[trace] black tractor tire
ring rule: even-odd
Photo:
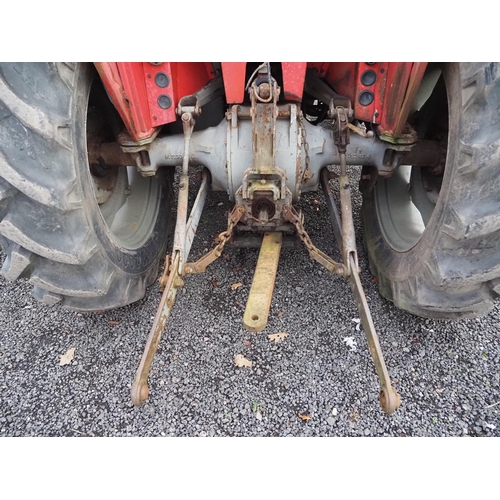
[[[102,140],[113,141],[123,125],[108,98],[92,64],[76,63],[1,63],[0,68],[0,243],[6,256],[0,273],[7,279],[27,278],[34,286],[33,295],[46,304],[56,304],[82,311],[105,310],[124,306],[142,298],[146,289],[157,277],[160,262],[166,251],[172,197],[171,176],[166,171],[155,177],[143,178],[134,167],[103,167],[100,172],[90,172],[86,142],[93,123],[92,134],[102,134]]]
[[[434,187],[426,188],[426,214],[419,234],[409,210],[408,200],[413,196],[421,201],[423,180],[431,174],[412,169],[407,183],[402,173],[387,179],[379,179],[374,189],[364,191],[362,212],[365,244],[368,254],[372,274],[378,277],[380,293],[400,308],[419,316],[440,319],[480,316],[491,310],[500,291],[500,63],[452,63],[441,66],[447,97],[447,155],[444,171],[441,176],[434,176]]]

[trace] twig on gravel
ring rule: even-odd
[[[499,403],[500,405],[500,400],[499,402],[486,406],[485,409],[488,409],[498,405]]]

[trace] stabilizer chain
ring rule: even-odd
[[[205,272],[207,266],[221,256],[225,246],[232,236],[233,231],[235,227],[245,213],[245,207],[242,205],[236,205],[233,209],[229,216],[227,230],[219,234],[217,238],[218,244],[211,250],[198,260],[195,262],[185,264],[182,272],[183,276],[189,274],[196,274]]]
[[[292,206],[287,206],[283,208],[284,217],[295,226],[299,237],[305,245],[311,257],[331,272],[343,276],[347,276],[347,267],[343,264],[335,261],[316,247],[312,242],[304,227],[300,217]]]

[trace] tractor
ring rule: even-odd
[[[220,63],[172,62],[0,63],[0,244],[6,257],[0,273],[7,279],[28,278],[39,301],[80,311],[106,310],[124,306],[142,298],[158,277],[163,293],[131,390],[132,402],[138,407],[148,399],[148,375],[178,290],[188,284],[190,274],[201,273],[232,244],[239,240],[261,248],[242,321],[249,331],[262,331],[267,325],[280,253],[284,240],[295,239],[305,246],[311,258],[331,272],[349,280],[379,380],[381,408],[390,415],[400,404],[400,397],[392,386],[362,285],[354,230],[349,169],[360,169],[363,236],[372,274],[377,278],[381,295],[402,309],[419,316],[439,319],[473,317],[490,312],[500,291],[500,65],[496,63],[307,62]],[[307,221],[295,206],[303,192],[323,191],[333,228],[343,262],[337,262],[316,247],[307,232]],[[188,259],[209,189],[226,192],[234,208],[208,252],[196,261]],[[187,196],[195,168],[200,186],[193,204]],[[166,246],[173,228],[173,248]]]

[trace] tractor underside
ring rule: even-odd
[[[236,235],[258,236],[261,249],[243,320],[247,330],[260,331],[266,327],[283,237],[295,235],[304,243],[311,257],[330,271],[349,279],[381,384],[380,400],[383,410],[391,414],[399,405],[399,397],[391,384],[360,280],[351,205],[351,189],[346,169],[348,165],[362,166],[361,189],[371,190],[379,177],[390,177],[400,165],[425,166],[438,170],[443,168],[447,144],[436,140],[421,140],[407,120],[429,96],[440,74],[422,63],[94,63],[107,92],[126,127],[117,142],[104,143],[89,137],[88,150],[91,169],[134,165],[143,177],[155,176],[164,167],[181,166],[173,251],[168,257],[161,282],[164,292],[132,389],[132,399],[137,406],[148,398],[147,379],[154,355],[179,288],[187,275],[201,272],[222,254],[225,245]],[[340,264],[315,247],[307,234],[303,217],[293,206],[303,192],[318,190],[322,186],[343,260]],[[229,217],[227,229],[218,236],[218,245],[196,262],[189,262],[189,253],[209,187],[227,192],[235,207]],[[202,183],[192,209],[188,214],[189,166],[203,166]],[[333,174],[324,167],[339,164],[340,212],[336,206],[329,183]],[[106,195],[106,186],[97,186],[97,197]]]

